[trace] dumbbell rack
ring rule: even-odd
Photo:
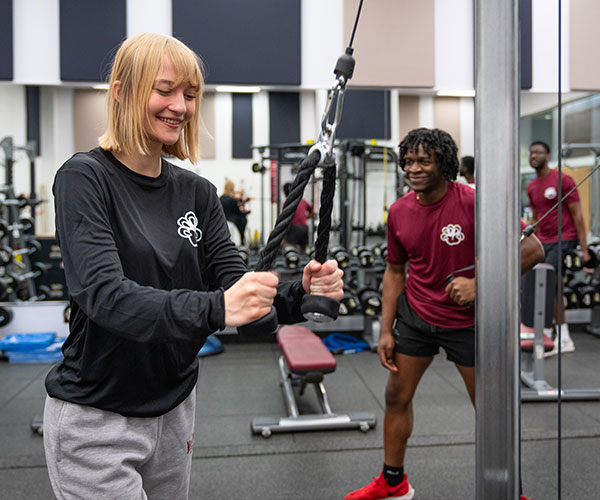
[[[21,218],[21,209],[31,204],[29,200],[23,196],[16,197],[12,183],[13,177],[14,149],[26,150],[31,160],[34,147],[33,143],[23,147],[15,148],[11,137],[5,137],[0,143],[0,147],[5,151],[5,185],[0,186],[0,217],[4,222],[5,233],[0,236],[0,242],[2,247],[10,251],[12,258],[0,268],[0,283],[6,287],[6,299],[10,302],[16,302],[26,296],[26,300],[38,300],[35,279],[38,273],[34,272],[31,263],[28,252],[19,250],[27,248],[27,238],[24,231],[25,227]],[[30,223],[33,229],[33,222]]]
[[[566,253],[564,259],[567,273],[564,278],[565,290],[564,298],[566,306],[565,317],[568,324],[587,324],[588,333],[600,335],[600,312],[599,308],[600,288],[600,269],[597,265],[598,261],[599,247],[598,242],[590,241],[587,246],[590,253],[590,259],[593,269],[592,273],[583,269],[583,261],[579,247],[575,250]],[[594,320],[594,314],[599,317]]]
[[[12,186],[4,186],[0,188],[0,203],[1,207],[0,211],[2,218],[8,222],[7,226],[8,232],[2,239],[3,246],[13,249],[22,249],[27,247],[25,236],[19,223],[19,212],[20,208],[14,193]],[[30,259],[28,253],[21,253],[18,259],[12,259],[11,263],[5,266],[2,274],[5,276],[11,276],[15,281],[15,286],[10,288],[12,291],[7,294],[10,301],[17,301],[18,297],[17,293],[19,276],[23,276],[22,282],[27,291],[29,298],[35,297],[37,293]]]
[[[585,311],[589,314],[587,322],[589,324],[586,328],[587,333],[595,336],[600,337],[600,306],[597,305]],[[593,274],[596,281],[600,282],[600,267],[596,267]]]

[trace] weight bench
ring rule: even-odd
[[[543,333],[544,327],[551,327],[553,315],[555,278],[553,266],[544,263],[536,265],[524,278],[522,310],[522,322],[520,336],[521,351],[522,355],[521,381],[523,385],[521,392],[521,401],[553,401],[558,399],[558,389],[552,386],[545,380],[544,371],[544,353],[551,350],[554,345],[553,341]],[[561,400],[591,400],[600,399],[600,388],[563,388],[561,392]]]
[[[280,383],[288,412],[288,417],[260,417],[253,419],[251,426],[252,432],[266,438],[275,432],[287,432],[317,430],[357,428],[366,433],[377,424],[374,414],[370,412],[357,412],[344,414],[332,413],[323,382],[324,375],[336,370],[336,360],[317,335],[303,325],[282,326],[277,333],[277,340],[282,353],[278,360],[281,377]],[[302,396],[308,384],[313,384],[321,412],[313,414],[300,414],[294,388],[297,388],[298,395]]]

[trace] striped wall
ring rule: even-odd
[[[104,0],[100,2],[83,2],[79,0],[0,0],[0,80],[33,85],[59,84],[66,82],[102,82],[111,52],[124,37],[143,31],[177,34],[206,58],[209,83],[257,83],[265,85],[287,85],[315,89],[329,86],[335,61],[349,41],[359,0],[254,0],[250,2],[243,0]],[[421,89],[467,89],[473,87],[473,15],[472,0],[371,0],[364,4],[354,43],[357,64],[352,86]],[[562,0],[563,90],[600,90],[600,69],[594,64],[600,45],[595,29],[600,10],[600,3],[595,0]],[[557,91],[558,0],[520,0],[522,31],[524,87],[537,91]]]
[[[49,193],[55,169],[76,150],[92,147],[104,127],[103,94],[93,87],[105,78],[111,54],[123,38],[142,31],[178,34],[204,57],[207,67],[208,85],[201,111],[204,126],[201,131],[202,161],[197,165],[181,164],[209,178],[220,190],[226,173],[255,193],[260,191],[260,176],[251,173],[250,166],[258,157],[248,146],[286,140],[310,141],[317,138],[328,89],[333,82],[333,65],[348,43],[359,0],[205,0],[105,0],[96,3],[77,0],[0,0],[0,139],[10,134],[20,145],[35,136],[39,137],[38,188]],[[473,89],[473,0],[371,0],[365,2],[354,42],[356,65],[340,127],[340,136],[375,139],[383,145],[396,146],[408,130],[420,126],[445,128],[456,138],[461,154],[473,154],[473,98],[437,96],[437,91]],[[523,89],[522,110],[540,109],[557,90],[557,48],[558,0],[519,0],[523,14],[521,37],[531,41],[522,57]],[[563,0],[563,90],[600,90],[600,70],[594,62],[600,52],[593,22],[599,18],[600,2],[593,0]],[[264,86],[259,93],[243,98],[214,91],[217,83],[257,83]],[[16,169],[15,181],[23,192],[28,188],[27,169]],[[52,203],[43,206],[45,223],[37,225],[52,232]],[[245,118],[240,118],[238,102],[243,99]],[[352,92],[363,97],[353,103]],[[258,209],[250,217],[259,217]]]

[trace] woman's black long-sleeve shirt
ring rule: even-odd
[[[52,397],[134,417],[148,417],[162,415],[178,405],[189,395],[197,380],[197,354],[207,336],[225,327],[224,291],[247,271],[232,242],[215,187],[205,179],[163,159],[160,177],[152,178],[135,173],[117,160],[110,152],[97,148],[89,152],[76,154],[58,170],[54,184],[57,238],[61,248],[71,306],[70,333],[63,347],[64,360],[51,369],[46,379],[47,392]],[[304,321],[299,307],[304,293],[299,281],[280,284],[275,302],[280,323]]]

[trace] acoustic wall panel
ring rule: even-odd
[[[354,85],[369,87],[433,87],[435,83],[434,10],[434,0],[378,0],[371,2],[366,2],[362,10],[353,45],[356,64],[354,75],[350,83]],[[344,46],[348,46],[360,0],[344,0]]]
[[[87,151],[99,145],[99,137],[106,131],[107,125],[107,91],[103,90],[89,89],[74,89],[73,98],[74,151]]]
[[[60,49],[61,81],[72,81],[98,82],[107,80],[112,59],[119,45],[126,38],[126,0],[83,1],[79,0],[60,0]]]
[[[253,141],[252,98],[252,94],[232,94],[232,158],[252,158],[252,154],[251,145]]]
[[[420,120],[419,109],[419,96],[399,96],[398,100],[399,112],[399,137],[401,141],[411,130],[419,127]]]
[[[39,86],[25,86],[26,94],[26,114],[27,120],[26,124],[27,134],[27,142],[35,141],[35,155],[39,157],[41,148],[40,141],[40,90]]]
[[[434,97],[434,126],[447,132],[454,140],[459,149],[461,144],[460,123],[460,98],[454,97]]]
[[[13,80],[13,9],[12,0],[0,0],[0,80]]]
[[[532,4],[532,0],[520,0],[519,7],[520,39],[520,67],[521,89],[531,89],[532,85]]]
[[[598,20],[600,16],[600,3],[596,0],[570,0],[570,41],[569,48],[570,70],[570,84],[571,90],[600,90],[600,66],[596,63],[600,52],[600,39],[598,35]]]
[[[269,92],[269,124],[270,128],[269,139],[269,144],[296,143],[300,141],[300,111],[299,94],[295,92]]]
[[[202,159],[216,159],[216,138],[215,115],[215,92],[205,92],[202,98],[200,110],[200,116],[201,124],[199,132],[200,155]]]
[[[207,83],[293,85],[301,84],[300,69],[301,64],[300,51],[300,0],[230,0],[226,1],[220,0],[173,0],[173,34],[195,50],[205,63]]]
[[[379,90],[366,90],[348,89],[345,95],[341,122],[337,130],[337,138],[386,139],[390,139],[390,92]],[[335,110],[335,101],[332,105],[331,116]]]

